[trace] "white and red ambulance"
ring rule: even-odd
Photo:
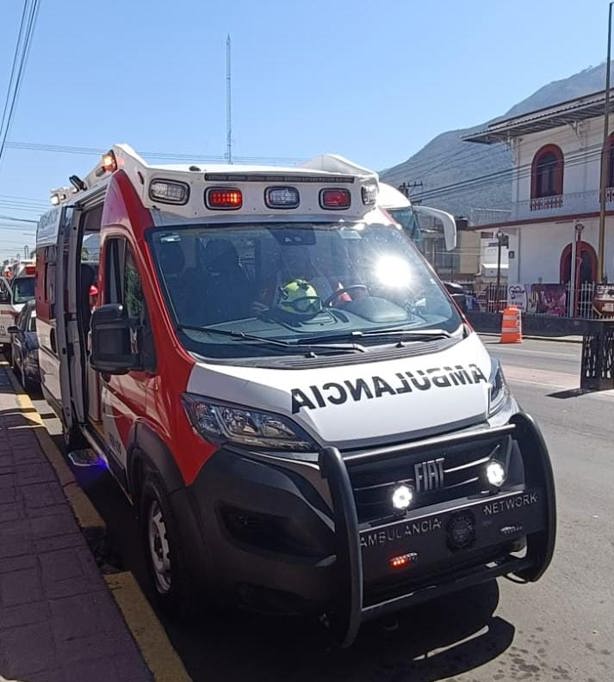
[[[0,277],[0,348],[4,347],[4,352],[10,357],[11,336],[8,330],[14,325],[17,317],[26,303],[34,298],[35,280],[35,263],[31,261],[17,263],[10,267],[8,273],[10,277]]]
[[[555,534],[554,488],[549,457],[539,430],[512,398],[498,362],[492,359],[401,226],[378,202],[379,176],[335,156],[319,157],[303,168],[148,164],[126,145],[116,145],[86,178],[71,176],[72,187],[54,193],[55,207],[40,220],[37,242],[37,311],[42,385],[46,397],[62,419],[68,448],[89,448],[109,467],[137,509],[153,585],[163,607],[182,608],[199,591],[250,607],[325,614],[342,643],[350,644],[363,620],[508,573],[522,582],[539,579],[551,560]]]

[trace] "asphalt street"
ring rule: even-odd
[[[524,586],[503,579],[403,612],[397,621],[365,625],[352,649],[341,651],[330,647],[313,623],[238,613],[204,617],[200,622],[180,623],[163,621],[172,641],[194,680],[254,681],[295,680],[303,682],[348,680],[363,682],[531,680],[564,680],[599,682],[614,679],[614,495],[614,392],[583,394],[579,390],[580,344],[527,340],[518,345],[499,346],[494,337],[483,338],[490,351],[502,360],[504,371],[521,405],[538,420],[550,449],[557,486],[558,524],[557,549],[550,569],[539,583]],[[108,476],[82,469],[76,473],[108,525],[115,556],[110,559],[133,571],[141,581],[144,571],[132,513],[128,503]],[[35,401],[52,433],[58,434],[58,424],[43,401]]]

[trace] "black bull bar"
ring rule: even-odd
[[[364,598],[364,561],[361,546],[361,535],[354,496],[346,462],[336,447],[324,447],[320,453],[319,464],[323,476],[327,479],[332,499],[335,527],[337,586],[334,608],[330,618],[332,631],[342,647],[350,646],[354,640],[362,622],[461,589],[512,573],[520,582],[532,582],[538,580],[547,568],[553,555],[556,531],[556,508],[554,482],[549,455],[541,432],[531,417],[525,413],[517,413],[507,426],[476,432],[477,439],[482,433],[489,436],[497,432],[512,432],[519,445],[525,469],[525,486],[523,491],[500,494],[487,499],[496,504],[514,505],[514,500],[519,500],[519,506],[527,505],[522,511],[525,516],[535,513],[537,519],[527,535],[527,552],[523,558],[511,556],[504,561],[464,568],[449,575],[424,582],[407,592],[367,604]],[[370,457],[389,457],[394,448],[381,448]],[[485,504],[483,499],[471,504],[461,506],[463,510]],[[528,506],[533,501],[540,502],[534,507]]]

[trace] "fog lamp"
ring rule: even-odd
[[[413,500],[413,491],[408,485],[399,485],[394,490],[392,494],[392,505],[397,510],[402,511],[408,508],[411,504]]]
[[[487,479],[490,485],[497,487],[501,487],[504,482],[506,477],[505,470],[503,466],[499,461],[494,460],[489,462],[486,466],[486,473]]]

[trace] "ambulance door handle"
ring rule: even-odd
[[[50,333],[50,342],[51,350],[56,354],[57,354],[56,333],[54,328],[51,328]]]

